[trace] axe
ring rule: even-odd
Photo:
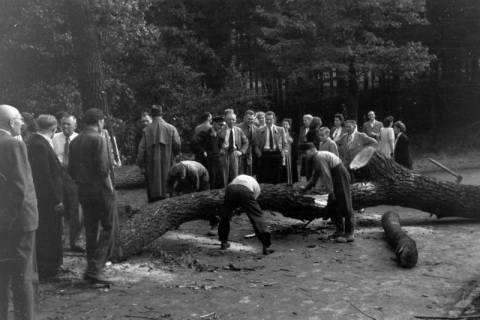
[[[457,173],[446,167],[446,166],[431,158],[428,158],[428,160],[437,166],[442,169],[456,178],[456,183],[459,184],[463,180],[463,176]]]

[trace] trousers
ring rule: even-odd
[[[26,232],[18,231],[10,231],[0,230],[0,237],[0,320],[8,320],[8,305],[9,301],[10,285],[13,296],[14,314],[16,320],[30,320],[35,318],[35,300],[38,284],[38,279],[35,256],[35,231]]]
[[[78,190],[77,185],[65,171],[64,176],[64,198],[65,218],[68,219],[69,231],[69,241],[70,247],[74,247],[79,239],[83,225],[83,219],[82,214],[79,207]]]
[[[240,207],[247,215],[252,225],[257,237],[261,242],[263,246],[268,247],[271,245],[269,229],[263,217],[263,213],[257,200],[255,199],[252,191],[243,185],[228,185],[225,191],[224,213],[221,216],[218,230],[219,236],[219,240],[222,242],[227,242],[228,240],[230,229],[230,221],[234,210]]]
[[[332,180],[334,190],[335,200],[330,196],[328,201],[332,204],[332,208],[330,212],[330,218],[335,225],[338,231],[342,232],[344,231],[346,235],[353,235],[354,231],[354,219],[350,186],[350,177],[349,173],[342,163],[331,170]]]
[[[118,225],[118,214],[115,201],[115,194],[108,194],[108,191],[101,189],[95,191],[90,185],[79,185],[79,198],[83,209],[86,238],[87,269],[85,274],[89,276],[94,277],[102,273],[106,262],[113,251],[115,243],[115,236]],[[101,231],[98,230],[101,225]]]

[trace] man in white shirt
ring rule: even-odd
[[[246,213],[253,226],[256,235],[263,245],[262,253],[265,255],[275,252],[270,248],[271,244],[270,233],[267,225],[263,217],[263,213],[257,199],[261,191],[259,184],[253,177],[246,175],[239,175],[226,187],[225,194],[224,211],[221,217],[218,231],[221,244],[221,249],[224,250],[230,247],[228,240],[230,229],[230,220],[235,209],[240,208]]]
[[[65,216],[69,222],[69,237],[70,249],[75,252],[84,252],[84,249],[77,245],[77,242],[81,232],[83,223],[82,220],[82,216],[79,208],[78,191],[75,183],[68,174],[67,171],[69,159],[69,144],[79,135],[75,131],[77,125],[77,121],[74,115],[64,114],[60,121],[62,132],[56,133],[52,139],[54,150],[64,170],[63,169],[64,191],[63,189],[64,199]]]

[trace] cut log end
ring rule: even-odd
[[[405,268],[410,268],[414,267],[417,263],[418,259],[418,252],[415,241],[411,238],[402,230],[399,217],[397,213],[390,211],[385,213],[382,217],[382,225],[384,229],[387,240],[389,244],[394,250],[397,257],[400,265]]]
[[[374,154],[375,154],[376,150],[374,147],[366,147],[354,157],[349,166],[350,169],[355,170],[359,169],[367,165]]]

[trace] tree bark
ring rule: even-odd
[[[418,258],[418,253],[415,241],[411,238],[402,230],[398,214],[392,211],[390,211],[385,213],[382,217],[382,226],[384,229],[387,241],[394,251],[398,259],[399,263],[402,267],[408,268],[412,268],[417,264]]]
[[[397,205],[417,209],[434,214],[438,217],[460,217],[480,220],[480,186],[462,185],[425,176],[408,169],[385,157],[369,146],[356,156],[350,165],[357,176],[369,182],[353,185],[352,196],[354,207],[359,208],[380,205]]]
[[[384,157],[372,148],[366,148],[352,161],[351,166],[357,176],[362,176],[369,181],[352,184],[352,194],[353,206],[357,209],[380,205],[398,205],[417,209],[435,214],[438,218],[453,216],[480,220],[480,186],[459,185],[452,182],[442,181],[416,173],[399,165],[393,161]],[[119,258],[123,259],[140,252],[147,245],[168,231],[176,228],[187,221],[206,219],[213,215],[217,215],[223,211],[224,189],[219,189],[184,195],[179,197],[170,198],[147,205],[141,209],[139,213],[122,225],[118,237],[119,249]],[[309,221],[318,218],[328,218],[328,210],[326,205],[317,204],[312,197],[302,195],[294,188],[285,184],[272,185],[263,183],[259,201],[262,209],[276,211],[287,217],[300,220]],[[123,183],[119,176],[119,184]]]
[[[115,189],[133,189],[146,188],[145,179],[143,175],[138,167],[133,165],[131,166],[124,166],[113,169],[115,170]]]
[[[89,0],[67,0],[65,3],[70,25],[74,51],[75,53],[74,57],[76,66],[77,76],[77,80],[81,97],[83,111],[92,108],[97,108],[101,110],[106,114],[109,114],[104,82],[103,66],[99,42],[99,37],[94,22],[92,11]]]
[[[121,226],[117,239],[119,246],[116,258],[122,260],[142,251],[143,247],[149,244],[168,231],[177,228],[185,222],[202,219],[207,220],[212,216],[218,215],[223,211],[224,193],[224,188],[188,194],[177,197],[168,198],[145,206],[135,215]],[[284,216],[307,221],[327,216],[326,207],[317,205],[312,197],[303,196],[296,190],[284,184],[273,185],[261,184],[262,192],[258,200],[263,210],[268,209],[282,213]]]

